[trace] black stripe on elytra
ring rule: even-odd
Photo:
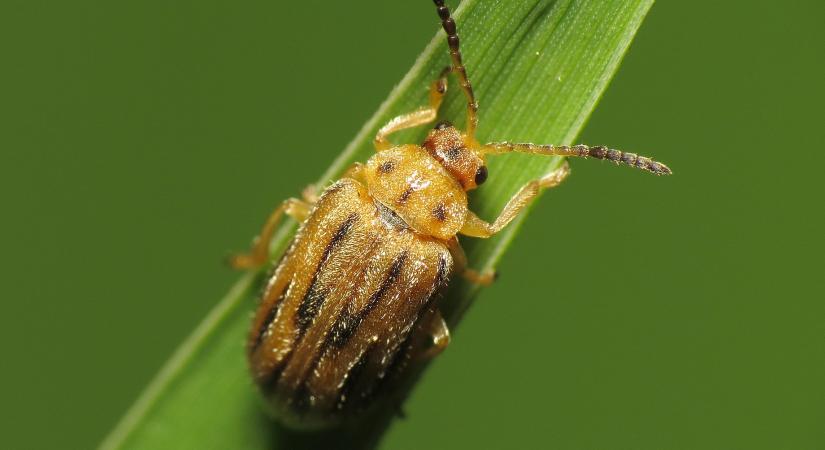
[[[325,301],[328,293],[327,289],[321,289],[316,286],[317,279],[313,277],[313,281],[300,304],[295,317],[295,323],[297,328],[298,338],[302,337],[319,312],[321,307]]]
[[[349,404],[358,404],[358,399],[353,399],[354,389],[359,383],[359,382],[366,372],[365,369],[368,361],[375,347],[371,346],[364,351],[356,362],[349,369],[345,375],[342,387],[339,391],[335,404],[335,409],[341,411]]]
[[[409,358],[412,347],[412,338],[415,330],[410,330],[407,334],[402,342],[395,348],[393,353],[388,360],[389,361],[381,376],[382,380],[387,380],[394,377],[401,369],[406,366],[406,363]]]
[[[318,291],[317,284],[318,275],[334,249],[348,233],[355,222],[359,217],[357,213],[353,213],[344,221],[326,247],[314,274],[310,285],[296,313],[295,319],[296,327],[296,336],[289,352],[276,367],[271,370],[259,383],[262,390],[267,393],[273,390],[282,376],[284,370],[294,354],[294,350],[299,344],[305,332],[317,314],[325,299],[325,292]]]
[[[403,373],[409,364],[410,360],[414,330],[409,330],[404,338],[395,348],[391,350],[385,368],[378,376],[374,383],[366,389],[359,400],[364,404],[368,404],[372,398],[380,395],[385,392],[397,383],[399,374]]]
[[[405,251],[394,260],[385,278],[374,293],[370,297],[362,310],[355,313],[348,310],[352,305],[351,301],[339,315],[326,337],[313,362],[309,374],[315,373],[320,362],[329,352],[331,348],[339,349],[345,345],[353,335],[364,319],[378,304],[399,277],[404,264],[409,254]],[[298,413],[307,406],[307,385],[309,378],[302,381],[300,389],[296,390],[292,400]],[[351,368],[346,379],[350,380],[360,377],[360,373],[353,374]],[[357,380],[348,382],[353,386],[357,384]],[[340,403],[341,398],[340,394],[336,405]],[[358,370],[363,371],[359,366]],[[345,399],[347,394],[343,394]],[[365,360],[366,356],[361,357]]]
[[[312,395],[306,382],[302,382],[295,391],[293,396],[287,401],[291,403],[292,410],[299,415],[304,415],[312,404]]]
[[[420,332],[419,323],[425,312],[429,311],[433,301],[437,298],[437,291],[446,284],[449,273],[449,263],[446,253],[442,253],[439,258],[436,277],[436,282],[428,298],[419,310],[414,321],[407,330],[400,344],[388,352],[387,364],[374,383],[364,390],[359,400],[362,405],[368,404],[371,399],[381,394],[396,384],[410,364],[412,355],[414,337]]]
[[[269,310],[265,319],[261,324],[257,336],[256,340],[251,350],[253,353],[261,344],[265,334],[269,329],[278,313],[279,312],[286,294],[292,284],[291,280],[284,288]]]
[[[281,377],[282,374],[294,353],[294,348],[289,351],[278,365],[272,368],[265,376],[258,380],[258,383],[263,393],[268,394],[273,391]]]
[[[414,321],[413,322],[413,327],[417,326],[421,319],[430,308],[433,302],[438,298],[441,293],[441,289],[447,285],[449,274],[449,270],[447,257],[447,253],[441,253],[439,257],[435,282],[430,291],[427,299],[418,310]]]
[[[295,344],[303,335],[318,313],[326,298],[327,293],[326,290],[321,290],[317,285],[319,275],[332,252],[336,247],[347,235],[355,222],[360,216],[356,213],[352,213],[341,225],[335,233],[325,249],[313,275],[310,285],[296,312],[295,323],[298,330],[298,337]]]
[[[325,352],[331,347],[340,349],[346,344],[359,327],[368,314],[373,310],[384,297],[389,290],[397,281],[401,273],[404,264],[408,257],[408,252],[404,250],[393,262],[385,278],[381,283],[376,291],[372,293],[366,304],[360,311],[354,312],[350,310],[352,307],[352,298],[350,302],[339,315],[328,334],[322,347],[320,352]]]
[[[441,253],[439,259],[437,268],[436,283],[436,288],[440,288],[447,284],[449,274],[448,271],[448,264],[447,257],[445,253]]]

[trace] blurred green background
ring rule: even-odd
[[[484,292],[461,326],[448,352],[433,365],[407,405],[408,418],[391,429],[383,448],[825,449],[825,317],[822,177],[825,58],[825,3],[811,0],[789,1],[660,1],[654,7],[580,141],[655,155],[675,169],[675,177],[658,179],[596,162],[573,161],[574,176],[562,187],[543,197],[502,263],[500,281]],[[405,72],[436,29],[430,2],[282,2],[148,1],[125,3],[84,0],[72,2],[6,0],[0,8],[0,242],[2,246],[2,444],[2,448],[94,448],[182,340],[239,276],[220,264],[226,252],[245,248],[272,207],[318,177]]]

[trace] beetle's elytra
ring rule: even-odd
[[[329,426],[370,408],[412,364],[438,354],[449,343],[449,332],[439,311],[438,294],[454,273],[481,284],[492,282],[493,273],[479,273],[469,268],[456,235],[489,238],[508,224],[542,189],[558,185],[569,173],[568,164],[522,187],[491,224],[468,210],[467,192],[487,181],[486,156],[511,152],[607,159],[660,175],[672,173],[668,167],[645,157],[601,147],[497,143],[480,144],[476,139],[477,105],[461,56],[455,24],[442,0],[434,0],[448,40],[451,63],[430,86],[429,106],[393,119],[378,131],[374,141],[377,153],[364,164],[357,163],[318,197],[307,192],[302,199],[288,199],[272,213],[250,253],[233,257],[232,264],[238,268],[259,267],[267,262],[270,239],[284,213],[302,222],[299,230],[268,281],[248,335],[247,354],[252,376],[274,411],[285,423],[298,427]],[[464,132],[444,121],[435,126],[421,145],[394,145],[387,139],[393,132],[435,121],[451,73],[456,74],[467,102],[467,124]]]

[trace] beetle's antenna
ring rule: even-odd
[[[447,40],[453,67],[452,70],[458,75],[462,89],[468,101],[467,108],[467,117],[466,134],[473,142],[475,139],[475,131],[477,127],[478,121],[477,113],[478,107],[474,94],[473,89],[462,61],[462,56],[459,49],[459,38],[457,34],[456,26],[455,22],[451,16],[448,7],[444,5],[444,0],[434,0],[438,14],[442,21],[442,25],[447,35]]]
[[[611,161],[617,164],[623,164],[653,173],[657,175],[672,175],[671,169],[664,164],[636,154],[612,149],[602,146],[596,146],[592,147],[584,145],[568,146],[542,145],[527,143],[496,142],[486,144],[480,148],[481,152],[488,154],[500,154],[514,152],[528,153],[549,156],[558,156],[591,158]]]

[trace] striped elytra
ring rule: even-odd
[[[670,168],[649,158],[600,146],[518,144],[506,142],[479,143],[475,137],[478,105],[461,56],[457,28],[443,0],[434,0],[447,40],[451,65],[440,72],[430,86],[429,106],[393,118],[376,133],[374,144],[376,152],[365,164],[355,163],[317,198],[309,188],[302,199],[288,199],[271,214],[250,253],[233,257],[232,265],[238,268],[258,268],[268,262],[270,242],[284,214],[294,218],[302,224],[268,280],[249,329],[246,350],[252,377],[276,416],[286,424],[298,428],[314,428],[334,425],[356,417],[387,400],[397,400],[393,390],[419,365],[441,352],[449,343],[449,331],[440,311],[441,294],[454,274],[477,284],[488,284],[496,278],[493,270],[479,272],[469,268],[457,235],[486,238],[501,231],[534,199],[540,189],[556,187],[569,173],[568,163],[520,188],[493,222],[487,222],[469,210],[467,193],[488,180],[487,156],[515,152],[537,155],[604,159],[659,175],[670,175]],[[399,130],[434,123],[447,88],[447,76],[454,73],[467,103],[466,129],[460,130],[444,120],[433,127],[422,144],[394,145],[388,137]]]
[[[247,353],[253,376],[265,396],[271,400],[279,416],[293,424],[309,426],[336,421],[340,415],[364,410],[392,375],[393,361],[414,358],[404,344],[411,330],[425,320],[439,319],[430,312],[440,288],[445,285],[453,264],[448,248],[436,239],[423,239],[384,208],[377,207],[363,186],[351,179],[342,179],[323,194],[302,226],[267,286],[250,330]]]

